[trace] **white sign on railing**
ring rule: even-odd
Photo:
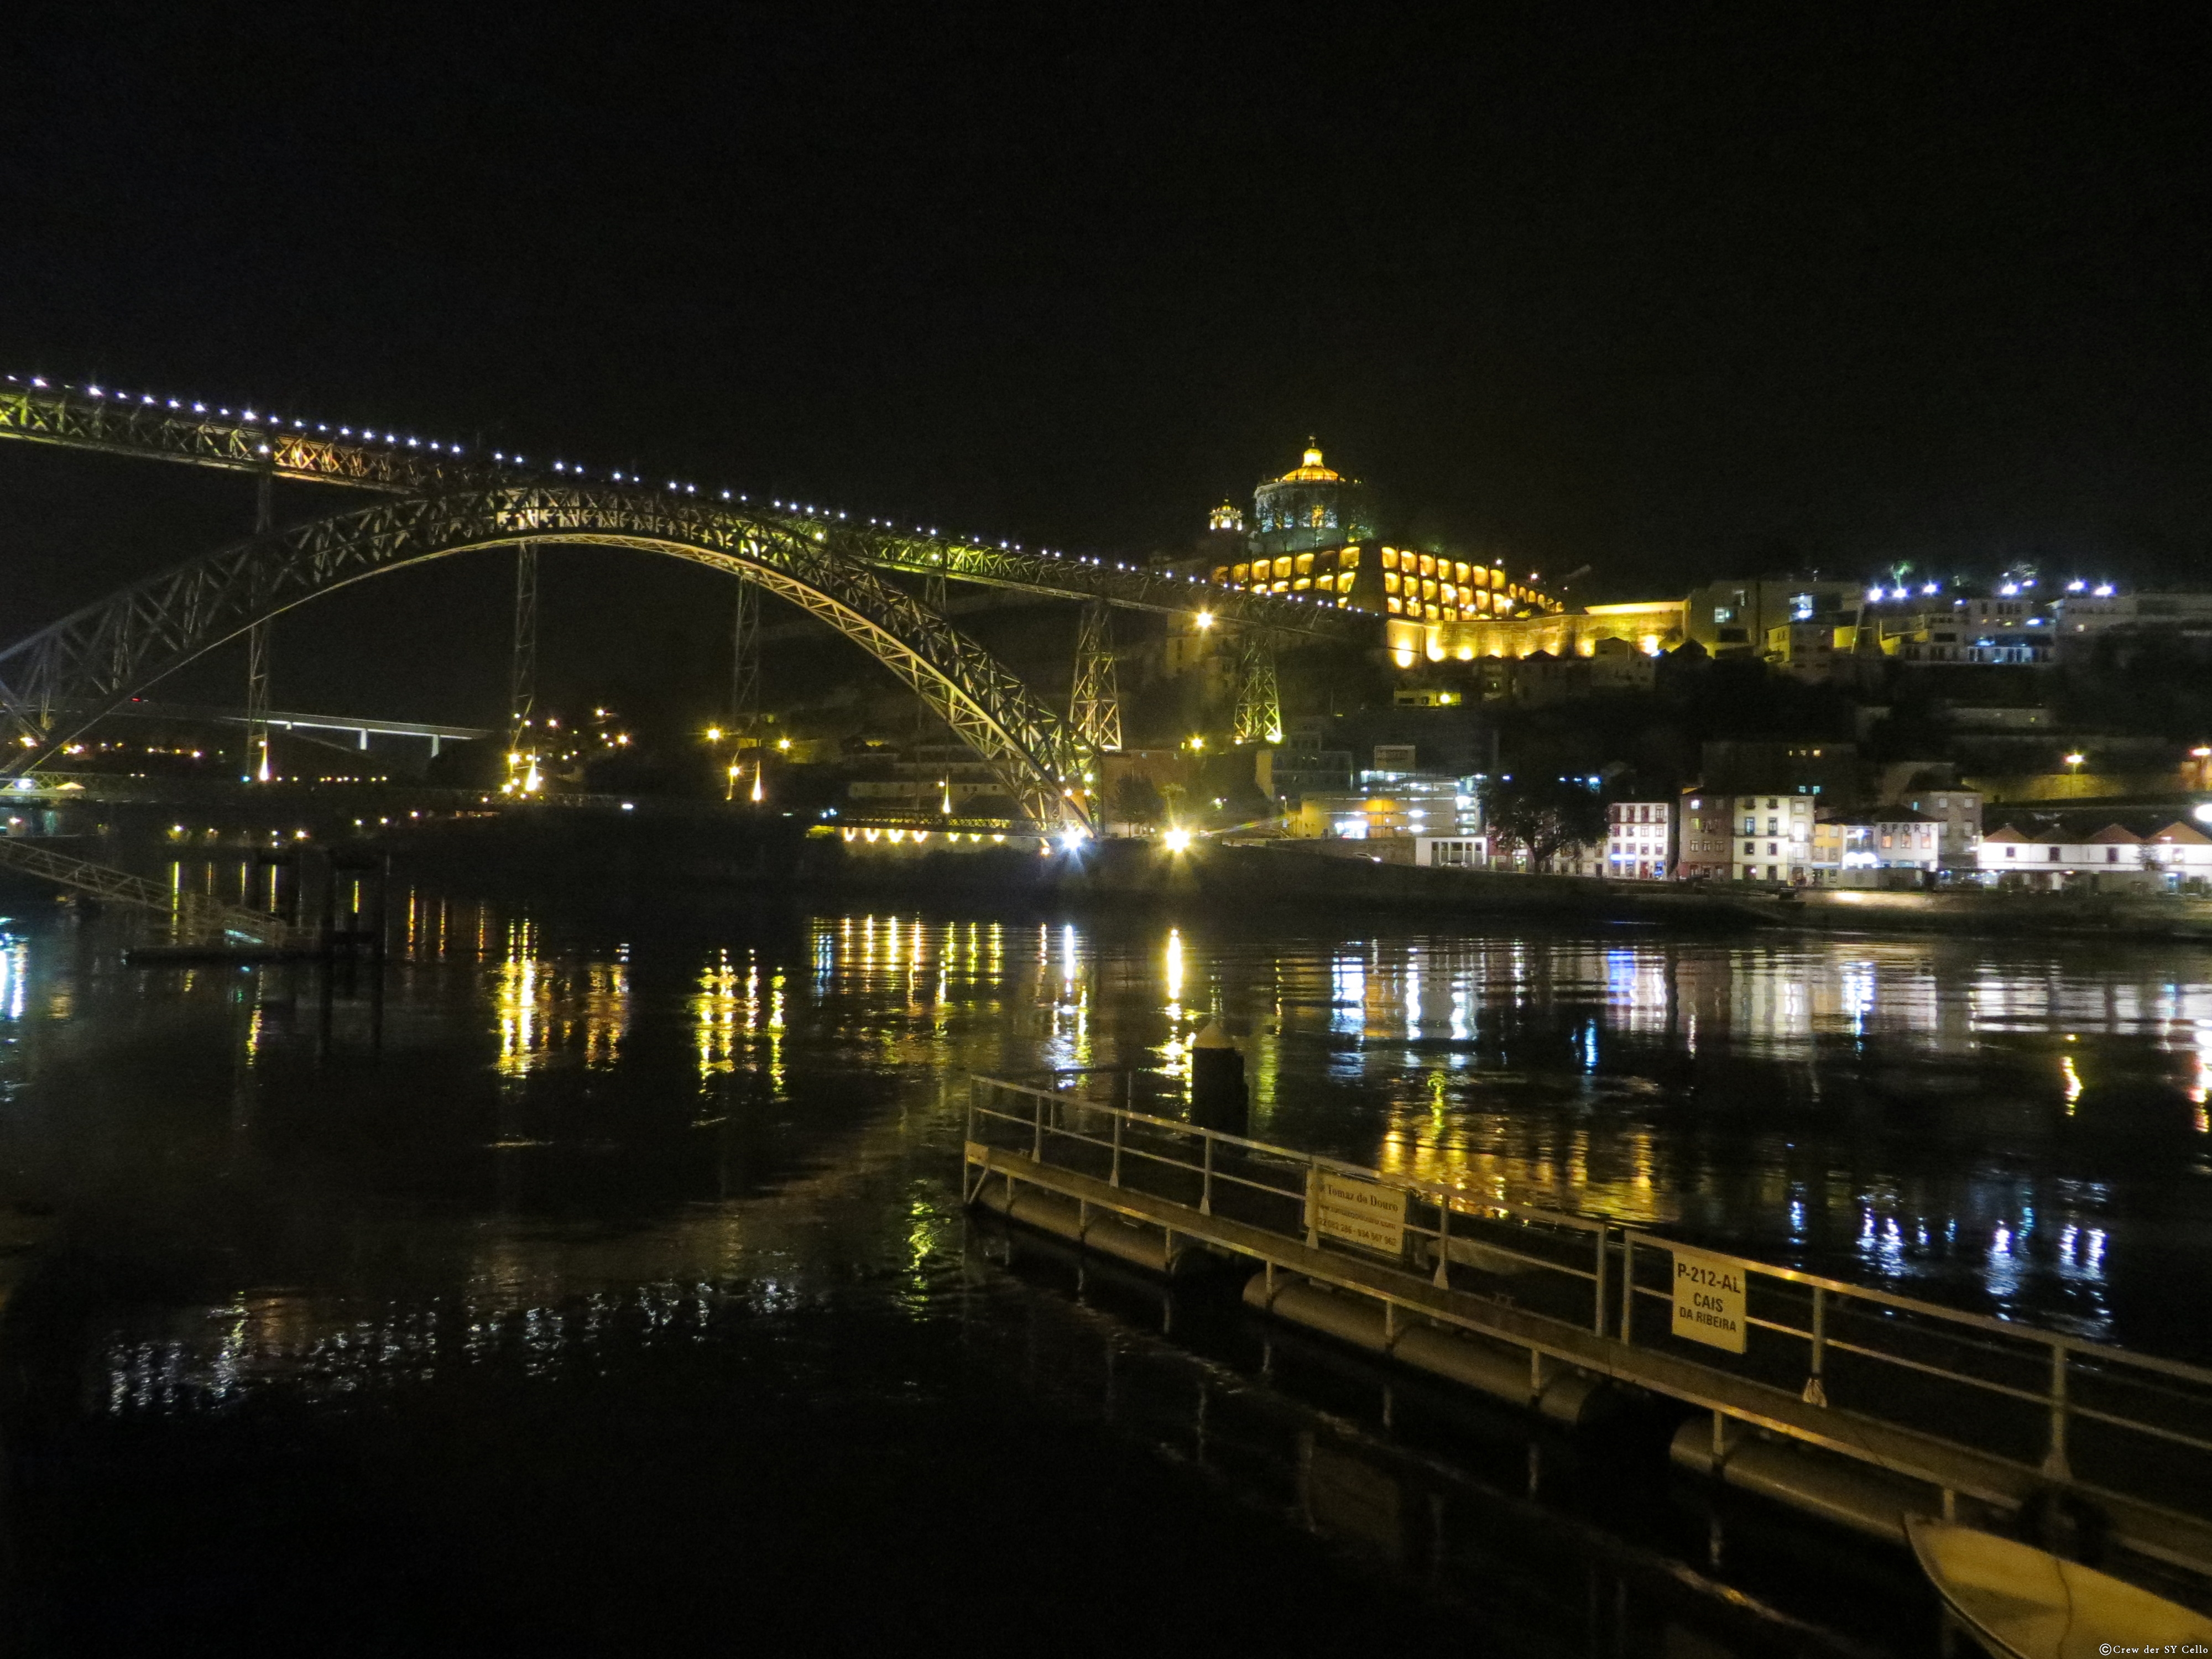
[[[1403,1253],[1407,1191],[1328,1170],[1320,1170],[1311,1187],[1315,1225],[1319,1234],[1393,1256]]]
[[[1673,1249],[1673,1335],[1740,1353],[1746,1352],[1747,1314],[1746,1276],[1741,1267],[1726,1260],[1676,1248]]]

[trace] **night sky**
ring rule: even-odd
[[[204,396],[619,465],[1062,546],[1144,549],[1185,541],[1212,503],[1291,465],[1308,432],[1381,491],[1396,529],[1486,547],[1529,569],[1594,567],[1578,597],[1621,597],[1771,567],[1856,572],[1899,557],[1949,569],[2027,556],[2072,568],[2197,576],[2212,533],[2206,40],[2100,8],[2057,24],[2021,8],[1652,9],[1638,16],[1527,7],[1447,24],[1371,9],[620,7],[580,27],[532,8],[267,9],[19,4],[0,23],[0,358],[10,370]],[[229,533],[243,491],[0,447],[1,622],[24,624]]]

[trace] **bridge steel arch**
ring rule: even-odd
[[[30,742],[9,747],[0,776],[33,771],[99,719],[193,659],[282,611],[372,576],[459,553],[526,543],[611,545],[672,556],[753,582],[821,618],[894,672],[988,763],[1029,816],[1042,826],[1090,824],[1084,785],[1096,761],[1078,733],[992,655],[868,564],[788,523],[733,514],[725,506],[695,507],[659,492],[529,485],[397,499],[258,537],[178,566],[104,599],[0,651],[0,711]]]

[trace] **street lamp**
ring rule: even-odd
[[[2078,775],[2079,768],[2085,763],[2086,756],[2079,751],[2063,756],[2063,762],[2069,769],[2070,774]]]
[[[1195,616],[1195,624],[1201,631],[1208,629],[1213,625],[1214,617],[1210,610],[1200,610]]]

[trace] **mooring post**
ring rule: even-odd
[[[2051,1344],[2049,1446],[2041,1470],[2045,1480],[2069,1484],[2072,1479],[2067,1448],[2067,1350],[2062,1343]]]
[[[1606,1334],[1608,1240],[1609,1227],[1601,1223],[1596,1231],[1594,1295],[1594,1333],[1602,1338]]]
[[[1622,1271],[1620,1337],[1624,1345],[1632,1345],[1635,1284],[1633,1260],[1634,1235],[1625,1227],[1622,1231]]]
[[[1827,1406],[1824,1379],[1826,1337],[1826,1296],[1824,1286],[1814,1285],[1812,1295],[1811,1324],[1808,1377],[1802,1395],[1805,1403],[1820,1407]]]

